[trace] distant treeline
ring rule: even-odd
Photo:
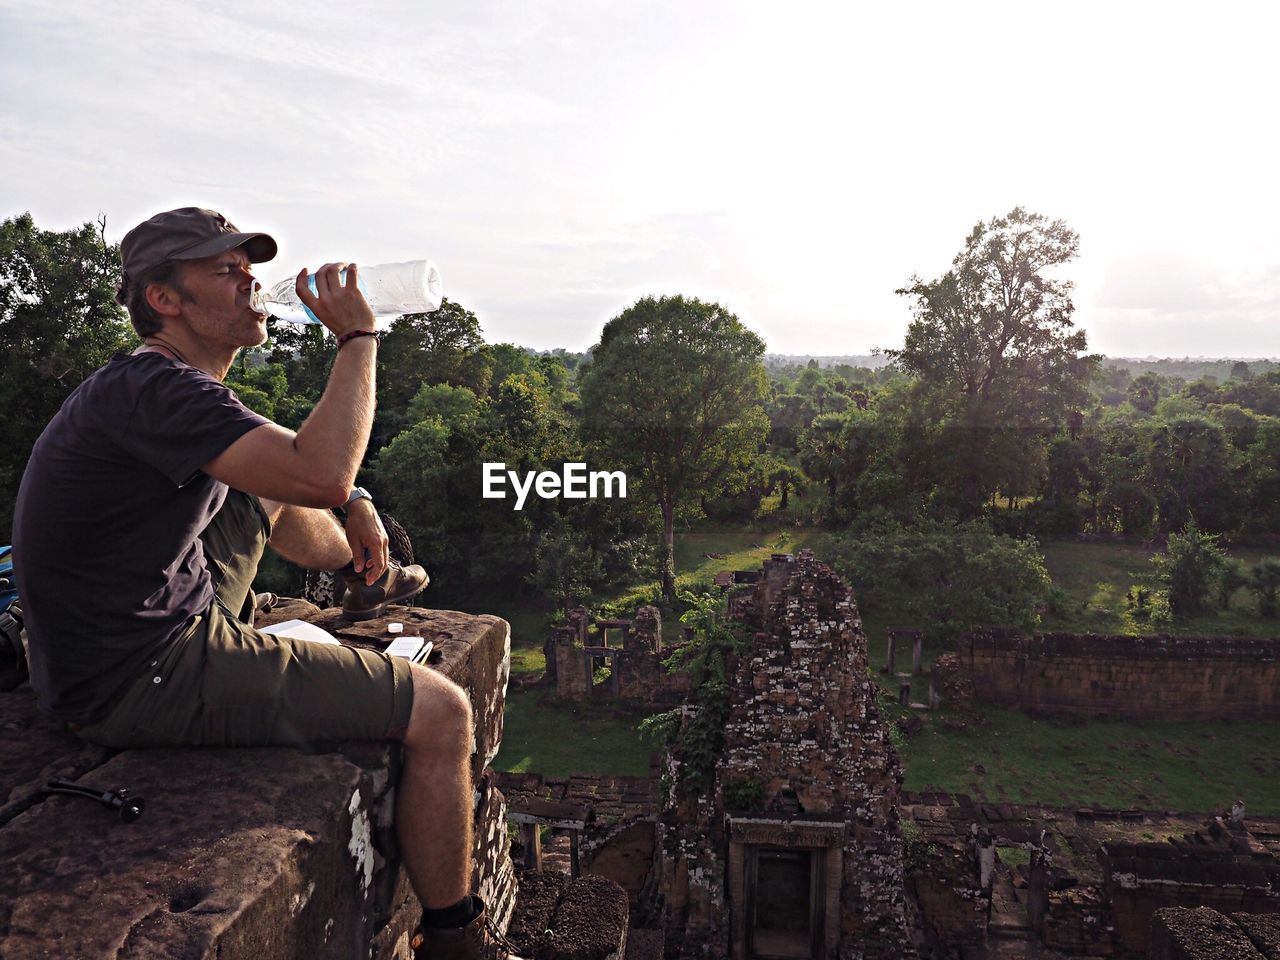
[[[1128,369],[1135,378],[1149,372],[1161,377],[1181,379],[1188,382],[1208,378],[1221,382],[1231,379],[1245,379],[1270,373],[1280,368],[1280,361],[1266,358],[1180,358],[1145,359],[1114,357],[1103,357],[1101,363],[1104,368]]]
[[[1241,363],[1248,376],[1256,376],[1280,369],[1280,360],[1264,358],[1134,358],[1101,356],[1102,367],[1127,369],[1136,377],[1148,371],[1162,377],[1179,378],[1188,381],[1211,377],[1217,380],[1240,379]],[[876,370],[886,366],[892,361],[886,354],[874,354],[827,356],[778,354],[766,354],[765,363],[770,374],[812,366],[823,369],[845,366],[856,369]]]

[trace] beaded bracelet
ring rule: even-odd
[[[337,338],[337,348],[341,348],[346,343],[358,337],[370,336],[377,337],[377,331],[369,330],[356,330],[345,333]]]

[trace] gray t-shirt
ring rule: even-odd
[[[244,434],[268,421],[244,407],[232,390],[200,370],[157,353],[117,356],[85,380],[70,396],[36,442],[17,494],[14,528],[14,555],[30,647],[31,679],[43,709],[54,717],[83,724],[101,720],[140,672],[215,596],[199,536],[226,496],[227,487],[199,470]]]

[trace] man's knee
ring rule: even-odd
[[[409,726],[404,739],[406,746],[412,749],[447,747],[461,741],[469,747],[473,735],[471,707],[469,697],[463,689],[438,671],[415,664],[411,666],[414,696]]]

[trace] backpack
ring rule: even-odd
[[[12,669],[16,669],[18,676],[17,680],[20,684],[29,677],[29,673],[25,645],[23,641],[23,615],[19,601],[14,598],[0,614],[0,669],[4,669],[12,663]]]

